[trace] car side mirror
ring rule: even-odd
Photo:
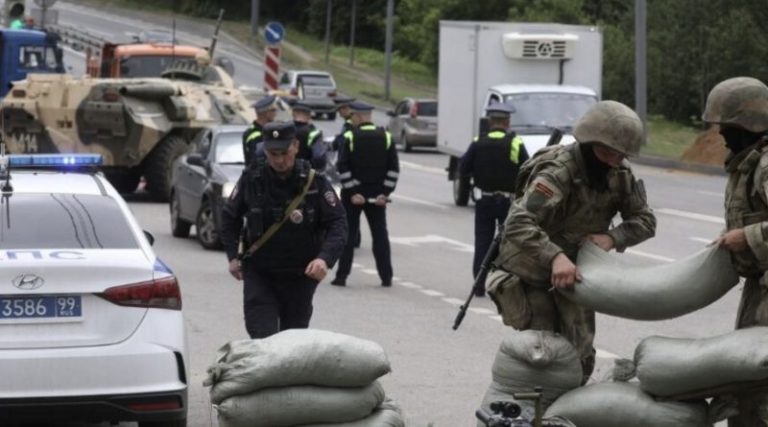
[[[187,156],[186,160],[188,164],[203,167],[205,167],[205,161],[201,154],[197,153],[191,153]]]
[[[154,245],[155,240],[154,236],[149,232],[145,230],[143,230],[143,232],[146,238],[152,247],[153,243]]]
[[[387,116],[394,117],[396,116],[395,112],[392,110],[388,110],[386,113]]]

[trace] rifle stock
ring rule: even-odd
[[[498,254],[501,241],[503,234],[503,225],[499,225],[495,236],[491,245],[485,255],[481,264],[480,269],[475,279],[471,290],[468,297],[463,305],[459,307],[459,312],[454,321],[453,330],[457,330],[464,318],[471,302],[474,297],[476,289],[484,287],[484,279],[492,261]]]

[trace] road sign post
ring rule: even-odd
[[[278,78],[280,67],[281,48],[280,43],[283,39],[285,34],[285,28],[278,22],[273,21],[266,24],[264,33],[266,44],[264,57],[265,75],[265,90],[276,90],[278,87]]]

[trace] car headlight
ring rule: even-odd
[[[222,198],[229,198],[234,189],[236,184],[233,182],[227,182],[222,185],[222,187],[221,194]]]

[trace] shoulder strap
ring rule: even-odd
[[[248,250],[244,254],[244,258],[247,258],[260,248],[279,230],[288,218],[291,212],[295,210],[303,200],[308,192],[310,187],[314,180],[315,174],[315,170],[310,168],[307,180],[300,194],[295,197],[288,205],[281,220],[281,221],[272,224],[260,238],[250,246]]]

